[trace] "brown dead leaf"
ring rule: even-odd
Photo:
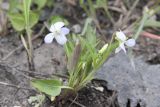
[[[2,36],[6,34],[7,26],[7,16],[5,12],[1,10],[0,11],[0,36]]]

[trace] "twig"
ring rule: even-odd
[[[8,54],[4,57],[3,56],[2,61],[6,60],[7,59],[13,54],[17,51],[23,48],[23,47],[22,43],[20,46],[13,50]]]
[[[115,102],[117,97],[117,93],[114,91],[111,97],[111,103],[110,101],[109,107],[115,107],[116,106],[114,102]]]
[[[119,4],[123,1],[121,0],[115,0],[114,5],[115,6],[121,5]]]
[[[20,70],[22,69],[15,68],[15,69],[20,71],[23,72],[36,76],[37,75],[38,77],[38,75],[42,77],[46,77],[51,76],[49,75],[42,74],[35,72],[34,72],[27,70]],[[52,75],[59,77],[67,79],[68,77],[68,76],[56,73],[52,73],[51,75],[54,76]]]
[[[76,100],[78,96],[78,93],[76,96],[69,106],[70,107],[71,107],[71,106]]]
[[[108,9],[114,11],[124,14],[124,13],[122,9],[117,7],[109,6]]]
[[[77,102],[70,99],[68,100],[70,101],[77,105],[81,107],[87,107],[85,106],[84,105]]]
[[[13,50],[4,57],[1,59],[3,61],[7,59],[13,54],[17,51],[23,48],[24,48],[23,44],[19,44],[21,45],[19,46],[15,49]],[[32,42],[33,41],[39,37],[43,32],[45,28],[44,24],[43,26],[38,34],[37,34],[32,38]]]
[[[142,31],[140,35],[154,39],[160,40],[160,36],[158,35],[153,34],[145,31],[143,31],[143,33]]]
[[[11,65],[3,64],[1,63],[0,65],[11,69],[14,70],[15,70],[20,73],[28,79],[30,80],[33,79],[31,76],[26,75],[23,73],[21,72],[24,72],[30,74],[34,76],[37,75],[37,76],[46,77],[51,76],[49,75],[42,74],[35,72],[31,72],[33,71],[19,69],[15,67],[9,66]],[[52,75],[63,78],[68,79],[68,76],[56,73],[52,73]]]
[[[11,86],[9,87],[14,87],[18,89],[30,90],[34,90],[34,89],[22,87],[17,85],[11,84],[4,82],[0,82],[0,85]]]
[[[26,78],[30,80],[33,78],[31,77],[30,77],[27,75],[26,75],[16,68],[8,65],[6,64],[0,63],[0,65],[6,68],[6,67],[12,70],[12,71],[15,70],[15,71],[20,73],[21,74]]]
[[[124,25],[128,22],[129,18],[129,16],[130,16],[137,5],[139,1],[140,0],[136,0],[130,10],[128,11],[126,16],[123,21],[123,25]]]

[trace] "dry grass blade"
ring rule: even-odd
[[[34,89],[22,87],[17,85],[11,84],[4,82],[0,82],[0,85],[3,85],[13,87],[20,89],[30,90],[34,90]]]
[[[124,24],[128,23],[130,17],[129,17],[132,13],[133,11],[136,7],[139,1],[140,0],[136,0],[133,4],[131,8],[127,13],[127,14],[124,19],[123,21],[123,25],[126,25]]]
[[[80,56],[81,50],[81,44],[78,42],[80,41],[78,41],[74,50],[73,55],[69,63],[68,69],[70,70],[74,70],[78,62]]]
[[[70,101],[80,107],[87,107],[75,101],[71,100]]]
[[[0,10],[0,33],[1,35],[5,35],[6,34],[6,30],[7,26],[6,27],[7,23],[7,17],[5,13],[3,12],[5,11]]]
[[[7,59],[13,54],[17,51],[23,48],[24,47],[22,43],[20,46],[13,50],[1,59],[3,61]],[[32,40],[33,41],[39,37],[39,35],[40,37],[43,32],[45,28],[45,24],[41,29],[40,32],[33,37]]]

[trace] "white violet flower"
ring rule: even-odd
[[[64,28],[64,23],[62,22],[57,22],[54,24],[52,24],[49,30],[51,33],[47,34],[44,39],[45,43],[52,43],[53,39],[55,38],[57,42],[61,45],[64,45],[67,41],[66,35],[71,31],[67,28],[65,26]]]
[[[125,45],[129,47],[133,47],[135,44],[135,39],[128,39],[127,41],[127,38],[123,32],[121,31],[117,32],[116,33],[116,38],[119,42],[119,46],[120,47],[116,48],[115,53],[117,53],[122,50],[126,53]]]

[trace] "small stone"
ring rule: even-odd
[[[95,89],[101,92],[105,91],[104,90],[104,88],[102,87],[94,87]]]
[[[80,33],[81,31],[81,26],[78,24],[75,25],[74,24],[72,28],[74,33]]]
[[[0,5],[3,10],[9,10],[9,3],[7,2],[2,2],[1,5]]]
[[[96,78],[99,79],[107,81],[106,86],[109,90],[114,90],[118,92],[117,95],[117,99],[120,106],[121,107],[126,107],[128,99],[130,99],[130,106],[132,107],[136,107],[138,103],[139,103],[141,107],[144,107],[143,105],[147,105],[145,107],[159,107],[160,98],[160,94],[156,94],[160,92],[160,87],[159,83],[160,79],[160,64],[153,65],[149,65],[149,64],[145,62],[143,57],[138,57],[133,59],[135,67],[135,70],[133,67],[130,60],[127,55],[126,55],[122,52],[120,52],[120,53],[109,59],[97,73]]]

